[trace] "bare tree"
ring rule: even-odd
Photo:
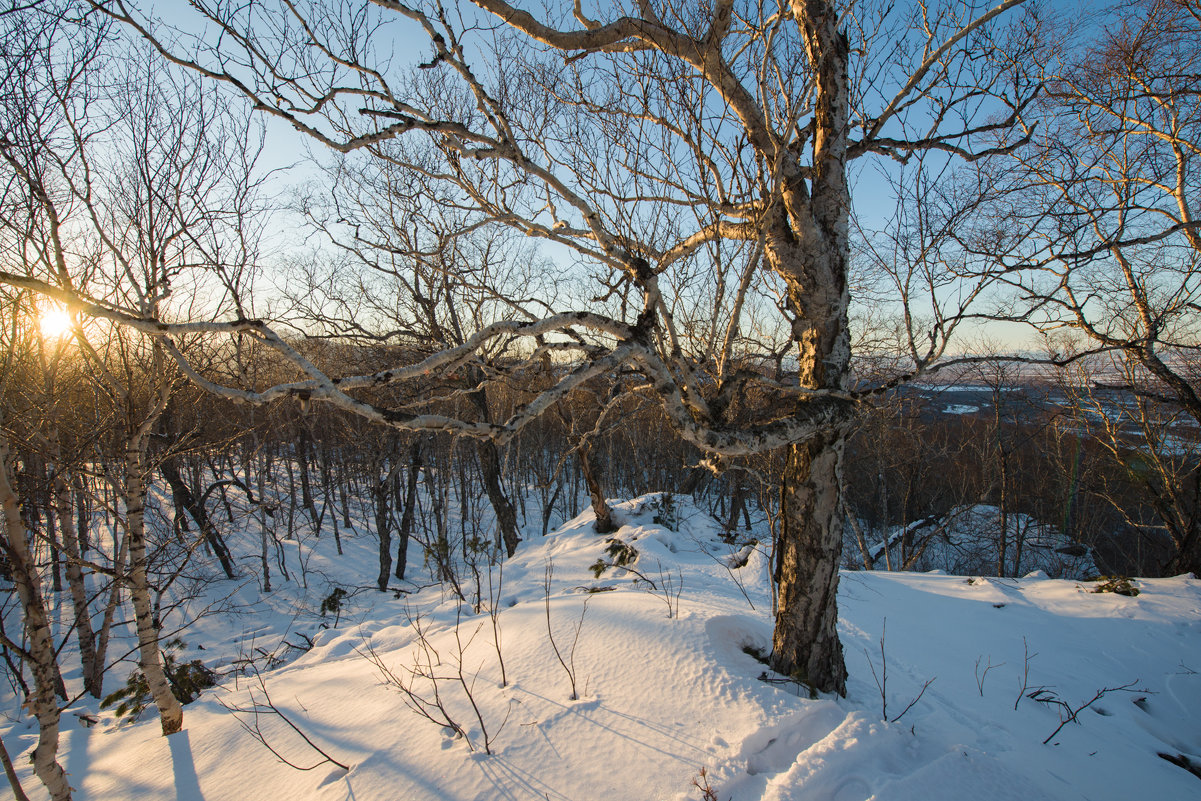
[[[1173,575],[1190,570],[1201,539],[1201,448],[1183,423],[1188,414],[1179,404],[1108,386],[1116,381],[1129,386],[1148,386],[1149,379],[1135,362],[1109,354],[1080,362],[1065,377],[1064,385],[1080,434],[1097,444],[1110,468],[1098,488],[1098,495],[1118,514],[1124,528],[1135,541],[1120,544],[1137,555],[1145,537],[1152,559],[1135,558],[1130,561],[1144,571]]]
[[[1151,402],[1167,402],[1201,422],[1201,394],[1193,368],[1201,335],[1201,228],[1196,205],[1201,186],[1201,97],[1195,89],[1201,76],[1201,5],[1194,0],[1142,0],[1112,8],[1099,35],[1042,62],[1047,93],[1040,105],[1046,122],[1032,148],[986,166],[990,179],[1008,190],[1003,201],[989,205],[968,245],[985,271],[990,270],[1012,290],[996,318],[1023,322],[1048,335],[1054,359],[1062,361],[1111,352],[1130,364],[1093,380],[1131,391]],[[1201,545],[1195,537],[1182,540],[1173,571],[1201,568]]]
[[[20,655],[21,668],[13,670],[18,673],[28,668],[33,676],[33,688],[26,693],[25,705],[38,723],[38,740],[31,756],[34,771],[55,801],[71,798],[71,793],[64,770],[57,760],[61,711],[58,702],[62,681],[52,629],[52,614],[46,600],[38,556],[41,543],[22,513],[17,477],[17,462],[10,446],[7,415],[0,415],[0,515],[0,551],[19,602],[25,635],[18,644],[4,637],[4,646]],[[29,338],[18,336],[21,328],[30,324],[29,296],[5,297],[3,308],[6,320],[3,355],[0,395],[8,399],[12,383],[24,373],[19,362],[28,356]]]
[[[0,504],[3,508],[5,531],[0,547],[8,563],[21,601],[25,626],[29,636],[27,656],[34,678],[34,690],[29,700],[30,710],[39,723],[39,738],[32,756],[34,771],[56,801],[72,797],[65,774],[56,757],[58,747],[60,710],[56,697],[59,675],[49,615],[43,598],[41,580],[30,552],[26,526],[22,520],[10,476],[8,439],[0,433]]]
[[[387,160],[374,161],[342,157],[327,166],[327,191],[308,195],[302,207],[305,215],[342,257],[332,264],[320,256],[308,264],[302,291],[293,293],[298,315],[308,333],[366,344],[384,344],[405,350],[410,358],[422,358],[443,349],[458,346],[488,323],[504,318],[536,286],[500,269],[526,257],[510,232],[495,227],[483,230],[454,207],[453,198],[429,193],[437,188],[412,182],[413,175]],[[501,455],[495,442],[481,438],[474,445],[482,482],[495,516],[500,540],[511,557],[519,542],[515,508],[501,485]],[[441,396],[450,401],[460,394],[467,402],[458,415],[490,424],[495,404],[489,403],[482,369],[466,364],[451,374],[438,376],[441,387],[410,393],[422,401]]]
[[[4,229],[24,269],[14,280],[52,283],[151,318],[193,313],[213,295],[194,284],[185,304],[170,303],[173,288],[209,268],[231,263],[230,254],[244,256],[246,242],[236,231],[255,183],[248,177],[252,161],[245,146],[253,130],[221,109],[216,90],[199,86],[196,77],[164,75],[142,45],[125,49],[121,72],[101,82],[91,64],[96,52],[115,52],[119,45],[103,32],[86,40],[82,35],[42,50],[40,69],[27,72],[10,99],[24,111],[5,131],[0,146],[6,179],[29,199],[27,223],[17,214],[6,218]],[[181,378],[159,340],[125,329],[106,329],[75,318],[72,343],[119,424],[108,478],[122,500],[123,554],[128,549],[128,571],[118,564],[118,578],[128,586],[136,617],[141,667],[159,711],[164,735],[182,728],[182,710],[165,674],[158,645],[160,624],[151,593],[149,570],[153,547],[145,525],[146,492],[152,479],[151,436]]]
[[[917,8],[846,6],[820,0],[704,7],[643,2],[607,10],[603,21],[560,7],[542,19],[499,0],[477,0],[474,6],[411,6],[391,0],[333,11],[288,3],[277,9],[193,3],[221,32],[220,40],[192,42],[149,20],[122,0],[95,0],[94,5],[153,40],[164,55],[242,93],[257,107],[342,152],[362,151],[405,168],[423,186],[439,186],[480,225],[504,225],[570,249],[602,276],[602,298],[591,312],[517,311],[429,358],[364,375],[334,377],[320,370],[262,322],[247,320],[169,325],[130,309],[101,304],[61,286],[37,285],[83,310],[161,337],[192,379],[215,392],[259,403],[288,394],[330,401],[382,423],[412,429],[457,431],[501,444],[583,381],[625,367],[639,372],[682,437],[721,459],[786,447],[777,556],[779,599],[773,658],[776,668],[826,691],[844,692],[845,669],[835,627],[842,512],[838,490],[845,426],[853,414],[848,317],[850,161],[874,155],[903,160],[930,148],[970,159],[1020,143],[1020,118],[1036,88],[1022,69],[1028,59],[1000,44],[1033,46],[1029,30],[990,24],[1022,0],[1008,0],[988,10],[957,2]],[[502,423],[380,407],[352,393],[364,387],[472,366],[485,380],[533,369],[549,352],[575,366]],[[221,385],[191,369],[171,339],[198,330],[258,336],[293,365],[297,381],[249,391]],[[423,28],[433,49],[425,69],[397,75],[374,58],[397,17]],[[752,387],[764,400],[760,415],[737,426],[726,424],[723,410]],[[763,354],[755,344],[763,334],[790,342],[788,356]],[[695,307],[688,301],[707,283],[720,287],[716,300]],[[413,157],[394,143],[414,137],[430,143]],[[752,335],[749,317],[766,312],[774,318]],[[491,56],[485,70],[472,62],[480,51]],[[711,314],[706,326],[690,308]]]

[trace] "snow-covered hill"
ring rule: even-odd
[[[185,731],[164,739],[151,713],[135,725],[119,725],[105,712],[90,729],[68,713],[60,756],[80,799],[252,800],[257,799],[547,799],[557,801],[677,799],[1022,799],[1193,799],[1201,797],[1201,778],[1182,766],[1201,763],[1201,582],[1189,577],[1133,582],[1138,596],[1090,592],[1099,585],[1047,579],[1000,580],[926,574],[844,572],[840,590],[841,632],[851,676],[847,698],[811,698],[805,689],[771,674],[756,657],[771,645],[770,569],[761,549],[723,542],[719,526],[685,500],[646,496],[616,506],[621,548],[593,532],[588,514],[545,537],[529,538],[499,572],[479,574],[480,610],[435,585],[399,597],[370,591],[347,595],[337,622],[311,607],[358,558],[370,558],[369,542],[340,560],[321,553],[312,557],[311,594],[258,599],[247,587],[241,615],[207,617],[187,639],[207,645],[185,655],[227,670],[227,679],[185,709]],[[259,650],[286,658],[260,675],[235,675],[228,663]],[[23,722],[3,732],[14,757],[31,749],[36,733]],[[267,698],[313,743],[349,771],[325,761],[280,715],[248,711]],[[22,755],[18,765],[24,785],[35,798],[43,793]],[[308,637],[314,646],[303,654],[276,647],[282,638],[301,645]],[[283,765],[247,728],[299,768]],[[463,594],[473,599],[477,580],[467,574]],[[610,564],[636,555],[628,570]]]
[[[979,504],[952,508],[943,515],[933,516],[894,528],[885,536],[890,552],[885,555],[885,541],[878,542],[868,549],[875,566],[882,567],[890,563],[895,567],[926,572],[937,570],[947,573],[970,575],[974,573],[996,574],[999,560],[1005,563],[1005,575],[1025,575],[1036,571],[1057,578],[1085,578],[1098,576],[1099,571],[1091,549],[1066,537],[1057,527],[1045,524],[1023,513],[1009,512],[1003,525],[1001,511],[997,506]],[[844,560],[851,564],[860,564],[853,542],[844,546]]]

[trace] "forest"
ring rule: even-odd
[[[1126,721],[1106,755],[1133,768],[1123,780],[1071,763],[1082,798],[1151,781],[1163,797],[1188,797],[1201,774],[1201,745],[1184,711],[1201,698],[1201,613],[1201,6],[1196,0],[1142,0],[1114,5],[1064,0],[508,2],[7,0],[0,5],[0,668],[0,755],[15,798],[226,798],[240,773],[277,761],[248,797],[586,798],[602,785],[611,798],[954,798],[968,785],[993,798],[1065,797],[1043,773],[1009,785],[998,777],[1093,716]],[[376,750],[335,734],[376,709],[362,681],[386,689],[427,739]],[[612,755],[639,767],[620,785],[587,769],[586,722],[620,736]],[[811,754],[821,744],[889,766],[906,749],[925,754],[911,773],[836,771]],[[994,724],[1013,702],[986,694],[988,673],[1004,665],[1020,684],[1005,738],[957,732]],[[320,724],[297,697],[324,683],[361,688]],[[640,686],[617,653],[696,683]],[[692,713],[710,741],[649,740]],[[122,749],[161,766],[162,788],[119,766]],[[1109,675],[1100,640],[1147,641]],[[952,690],[950,637],[979,648]],[[993,626],[991,609],[1038,609],[1038,619]],[[534,731],[571,767],[544,774]],[[444,781],[453,759],[469,759],[480,776]],[[564,680],[570,691],[552,713],[537,706]],[[1089,643],[1063,631],[1112,622]],[[687,712],[686,701],[713,692],[708,711]]]

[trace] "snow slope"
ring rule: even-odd
[[[820,697],[769,673],[751,652],[769,648],[771,630],[767,559],[760,550],[723,543],[718,525],[683,499],[668,516],[658,495],[617,505],[618,538],[638,551],[634,567],[656,587],[615,566],[596,578],[588,567],[611,556],[585,514],[545,538],[529,538],[500,574],[481,580],[484,608],[494,596],[507,687],[503,685],[491,618],[432,585],[404,597],[369,592],[352,595],[337,627],[318,631],[308,652],[262,675],[272,700],[313,742],[350,770],[324,763],[304,772],[282,764],[238,723],[255,719],[227,708],[247,708],[264,694],[250,675],[232,676],[185,709],[185,732],[163,739],[151,714],[135,725],[117,725],[109,715],[89,729],[68,713],[60,756],[80,799],[347,799],[550,799],[701,799],[703,784],[721,801],[760,799],[1193,799],[1201,797],[1201,778],[1157,755],[1201,765],[1201,582],[1190,577],[1137,581],[1138,597],[1086,592],[1095,585],[1046,579],[1000,580],[925,574],[843,572],[840,594],[841,632],[851,676],[847,699]],[[298,620],[278,602],[221,629],[219,616],[202,620],[206,650],[188,654],[216,664],[241,651],[252,634],[264,645],[319,619]],[[466,737],[413,713],[404,694],[385,680],[380,665],[425,700],[434,698],[432,684],[407,670],[423,652],[434,666],[438,696]],[[302,768],[322,760],[279,716],[262,715],[257,722],[269,745]],[[23,757],[37,735],[24,721],[4,734],[30,796],[45,796]],[[548,638],[548,610],[556,646],[574,673],[579,699]],[[1070,711],[1077,717],[1043,743]]]
[[[931,517],[893,528],[886,537],[894,566],[908,565],[911,569],[923,572],[937,570],[947,573],[970,575],[974,572],[995,573],[1000,551],[1001,511],[997,506],[977,504],[952,508],[942,517]],[[1099,572],[1090,549],[1064,536],[1058,527],[1042,523],[1023,513],[1010,512],[1005,518],[1006,575],[1023,575],[1038,571],[1057,578],[1077,579],[1096,576]],[[877,567],[889,564],[884,555],[885,542],[881,541],[869,547]],[[844,545],[844,563],[860,564],[856,546],[851,542]],[[908,562],[901,546],[906,535],[910,537],[909,549],[920,549],[920,555]]]

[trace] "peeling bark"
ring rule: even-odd
[[[850,360],[848,271],[850,194],[846,174],[849,112],[849,47],[845,36],[837,30],[837,11],[825,0],[793,0],[792,9],[803,36],[814,74],[813,165],[809,186],[799,179],[785,182],[786,219],[776,219],[764,244],[768,265],[786,280],[789,300],[794,312],[793,339],[797,346],[799,382],[804,389],[845,390]],[[773,666],[781,673],[795,677],[815,690],[845,695],[847,672],[837,632],[837,591],[842,544],[841,468],[846,434],[844,426],[836,422],[811,437],[790,446],[782,478],[779,538],[776,553],[777,613],[773,638]]]
[[[773,640],[773,665],[777,671],[793,677],[815,689],[845,695],[847,674],[837,630],[837,593],[842,540],[842,521],[839,482],[843,453],[843,436],[834,434],[790,448],[781,493],[780,535],[776,553],[776,575],[779,603]]]

